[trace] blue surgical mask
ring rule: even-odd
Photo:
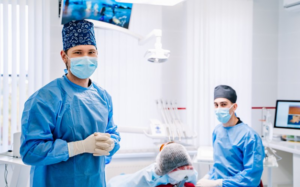
[[[71,58],[70,57],[71,63],[71,65],[70,70],[74,76],[75,76],[80,79],[86,79],[90,77],[94,72],[96,69],[98,65],[98,62],[96,57],[92,57],[84,56],[85,57]]]
[[[230,109],[235,105],[233,105],[229,108],[219,108],[215,109],[215,113],[217,118],[222,124],[226,124],[230,119],[232,115],[231,113],[230,115]]]

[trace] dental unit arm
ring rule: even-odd
[[[143,45],[148,42],[148,41],[154,37],[156,37],[156,40],[154,49],[150,49],[146,52],[145,56],[149,62],[156,63],[161,63],[165,62],[169,59],[170,55],[170,51],[168,50],[162,49],[162,45],[161,41],[162,35],[162,31],[158,29],[155,29],[146,36],[144,37],[127,29],[122,28],[117,26],[93,20],[87,20],[93,23],[95,28],[105,29],[118,31],[135,38],[138,40],[139,45]]]

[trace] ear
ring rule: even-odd
[[[236,103],[235,103],[233,107],[234,109],[234,111],[236,111],[238,106]]]
[[[64,63],[66,64],[68,59],[64,51],[62,49],[60,55],[61,53],[61,57]]]

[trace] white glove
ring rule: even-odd
[[[203,180],[209,180],[209,178],[210,178],[208,174],[207,174],[196,183],[199,183]]]
[[[196,187],[222,187],[222,182],[224,181],[220,179],[218,180],[214,180],[202,179],[197,182]]]
[[[97,156],[100,156],[109,155],[109,151],[108,151],[97,146],[97,142],[99,145],[99,146],[103,146],[102,142],[108,141],[110,139],[110,135],[109,134],[101,133],[95,133],[91,135],[84,140],[72,142],[68,143],[69,158],[83,153],[88,153],[97,154]],[[109,147],[109,143],[103,143]],[[96,136],[98,139],[100,140],[96,140]]]
[[[110,135],[108,134],[99,133],[95,133],[96,145],[96,149],[94,154],[92,155],[97,156],[102,156],[104,152],[109,152],[114,149],[115,143],[114,139],[110,138]],[[109,139],[107,139],[107,135],[109,135]]]
[[[201,180],[205,179],[209,179],[209,175],[207,173],[203,178],[199,179]]]

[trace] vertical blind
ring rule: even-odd
[[[252,78],[252,22],[253,0],[189,0],[186,7],[187,19],[187,53],[188,81],[187,86],[188,94],[187,105],[188,111],[187,119],[189,124],[196,128],[199,135],[195,143],[199,145],[210,145],[212,141],[211,135],[214,128],[217,123],[214,112],[213,96],[215,86],[222,84],[230,85],[236,90],[238,97],[237,103],[238,105],[237,115],[243,121],[251,126],[251,94],[252,86],[251,82]]]
[[[32,93],[49,81],[49,47],[50,43],[49,34],[50,15],[49,10],[49,0],[0,0],[0,70],[1,74],[0,85],[1,90],[0,95],[0,121],[1,127],[0,129],[1,151],[5,151],[12,147],[13,133],[17,132],[21,130],[21,118],[25,102]]]

